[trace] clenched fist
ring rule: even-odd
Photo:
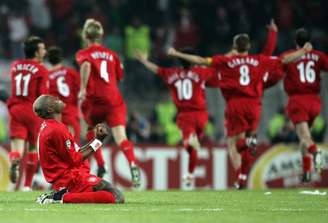
[[[106,125],[102,123],[99,123],[101,124],[97,124],[95,127],[95,130],[96,138],[102,141],[105,139],[108,134],[108,129]]]

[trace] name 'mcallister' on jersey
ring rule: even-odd
[[[28,102],[32,104],[36,98],[42,94],[48,93],[48,72],[46,68],[40,63],[36,61],[29,59],[21,59],[23,60],[18,60],[11,64],[10,70],[11,80],[11,95],[8,101],[8,106],[11,106],[15,104],[24,103]]]
[[[320,92],[320,79],[321,81],[320,72],[322,70],[328,70],[328,60],[327,55],[319,51],[313,50],[304,55],[299,59],[291,63],[284,65],[283,68],[285,72],[284,85],[285,90],[288,95],[294,95],[313,94],[318,95]],[[282,54],[290,53],[296,50],[290,50]]]
[[[67,105],[76,106],[74,107],[78,106],[78,95],[80,88],[80,75],[73,69],[68,67],[62,66],[59,67],[59,68],[49,71],[49,92],[50,94],[59,98]]]
[[[245,55],[225,56],[217,55],[212,57],[211,66],[217,70],[217,76],[209,81],[215,84],[208,83],[213,86],[218,85],[226,101],[233,99],[240,98],[247,98],[260,99],[263,93],[264,83],[267,81],[268,73],[271,75],[277,75],[281,76],[281,62],[279,58],[275,57],[260,55]]]
[[[207,111],[205,92],[205,85],[206,81],[215,75],[215,70],[211,68],[201,67],[196,66],[189,69],[177,68],[159,68],[157,73],[164,81],[168,86],[174,102],[179,112],[188,111]]]
[[[106,103],[112,105],[119,105],[123,103],[123,99],[117,85],[118,81],[123,79],[123,67],[116,53],[98,44],[94,44],[85,49],[83,49],[77,52],[76,57],[77,62],[81,65],[85,60],[91,64],[91,71],[86,90],[86,98],[92,100]]]

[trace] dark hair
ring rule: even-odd
[[[53,46],[49,48],[48,53],[48,59],[51,65],[55,65],[61,62],[63,58],[63,52],[61,48],[56,46]]]
[[[236,50],[240,53],[248,51],[250,48],[250,39],[248,35],[249,34],[239,34],[235,36],[234,39],[233,45]]]
[[[191,67],[192,65],[193,64],[185,60],[181,59],[178,58],[179,63],[181,64],[184,69],[187,69]],[[195,51],[190,47],[183,47],[185,48],[181,48],[179,51],[183,53],[190,54],[195,54]]]
[[[302,47],[306,44],[305,43],[310,41],[311,39],[309,32],[304,28],[299,28],[301,29],[297,29],[295,33],[295,44],[296,42],[297,46]]]
[[[36,36],[31,36],[25,40],[23,47],[24,53],[26,58],[30,59],[35,57],[35,54],[38,50],[38,45],[41,43],[43,43],[43,40],[40,38]]]

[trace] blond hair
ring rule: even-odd
[[[100,22],[94,19],[87,19],[83,26],[82,35],[83,39],[88,40],[92,42],[96,42],[101,40],[103,36],[104,32],[103,28]]]

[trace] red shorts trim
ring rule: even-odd
[[[244,132],[252,131],[256,130],[260,121],[261,109],[261,104],[259,100],[251,99],[234,99],[236,100],[231,100],[227,103],[225,111],[225,126],[227,130],[227,137],[231,137]]]
[[[196,133],[199,139],[201,139],[204,135],[204,130],[208,121],[208,112],[204,111],[193,111],[191,112],[179,112],[177,116],[177,122],[176,120],[177,125],[180,129],[182,131],[183,139],[185,140],[189,138],[190,134],[195,133]]]
[[[319,96],[317,95],[295,95],[289,97],[286,109],[286,112],[290,120],[295,124],[302,122],[307,122],[311,127],[315,118],[320,114],[321,106],[321,101]]]

